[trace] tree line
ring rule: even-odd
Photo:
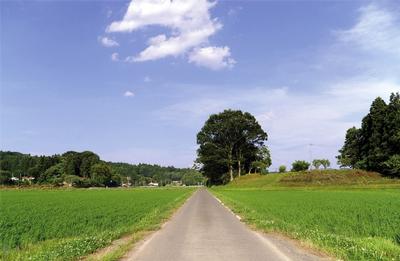
[[[135,186],[147,185],[152,182],[157,183],[162,186],[174,183],[175,184],[195,185],[204,183],[204,177],[196,170],[187,168],[163,167],[158,165],[142,164],[135,165],[126,163],[105,162],[96,154],[90,151],[79,152],[69,151],[61,155],[43,156],[34,156],[17,152],[0,151],[0,184],[12,185],[15,184],[49,184],[57,186],[61,186],[67,184],[77,187],[105,186],[112,187],[120,186],[124,184]]]
[[[11,184],[16,177],[27,176],[33,178],[28,182],[39,183],[62,184],[66,182],[78,186],[119,186],[124,183],[136,186],[144,185],[154,182],[164,185],[181,182],[187,185],[202,184],[206,179],[209,184],[224,184],[242,175],[254,172],[261,173],[267,173],[272,162],[270,152],[266,144],[268,136],[252,114],[238,110],[226,110],[220,113],[211,115],[197,135],[198,150],[194,169],[181,169],[173,167],[162,167],[157,165],[141,164],[135,165],[124,163],[115,163],[102,161],[95,153],[89,151],[79,152],[70,151],[61,155],[45,156],[33,156],[16,152],[0,152],[0,184]],[[374,100],[368,114],[364,117],[360,128],[352,127],[347,131],[343,147],[339,151],[338,162],[341,166],[379,172],[392,177],[400,177],[400,93],[392,93],[388,105],[380,96]],[[292,165],[292,171],[301,171],[308,170],[311,163],[304,161],[295,161]],[[331,165],[328,159],[315,159],[312,164],[316,170],[322,167],[326,169]],[[278,171],[285,172],[287,167],[281,166]]]
[[[365,170],[378,172],[388,176],[396,177],[400,177],[400,93],[392,93],[388,104],[380,97],[376,98],[372,103],[368,114],[362,119],[362,123],[360,128],[353,127],[347,130],[344,145],[339,151],[340,154],[337,156],[338,162],[341,166],[361,169]]]

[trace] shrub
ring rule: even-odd
[[[64,180],[65,181],[70,184],[74,187],[85,188],[89,187],[93,184],[92,183],[89,179],[78,177],[80,176],[73,175],[69,175],[65,177]]]
[[[391,156],[387,161],[386,161],[383,163],[384,173],[388,175],[396,177],[400,177],[400,154],[399,154]]]
[[[8,184],[12,183],[11,180],[12,175],[10,171],[6,170],[0,170],[0,184]]]
[[[285,165],[281,165],[279,168],[279,173],[283,173],[286,172],[286,166]]]
[[[295,171],[296,172],[308,170],[308,169],[310,165],[311,164],[305,161],[299,160],[298,160],[292,163],[292,171]]]

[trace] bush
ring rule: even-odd
[[[330,161],[327,159],[315,159],[314,161],[313,159],[312,165],[316,168],[314,169],[319,169],[321,165],[325,169],[327,169],[330,165]]]
[[[69,175],[64,178],[64,181],[70,184],[74,187],[85,188],[90,187],[92,184],[91,180],[74,175]]]
[[[298,160],[292,163],[292,171],[296,172],[308,170],[308,169],[310,165],[311,164],[305,161],[299,160]]]
[[[286,166],[285,165],[281,165],[279,168],[279,173],[283,173],[286,172]]]
[[[396,177],[400,177],[400,154],[399,154],[391,156],[387,161],[386,160],[383,164],[384,173],[388,175]]]
[[[39,182],[44,183],[54,183],[56,179],[60,179],[63,173],[63,166],[60,162],[59,164],[54,165],[49,168],[40,176],[39,181]]]
[[[94,164],[91,168],[91,178],[93,182],[96,186],[104,186],[106,185],[111,181],[112,173],[111,169],[107,164],[103,163],[96,163],[98,164]]]
[[[12,183],[11,180],[12,175],[10,171],[6,170],[0,170],[0,184],[8,184]]]
[[[121,185],[122,181],[121,177],[118,175],[112,175],[112,176],[109,182],[107,182],[106,186],[111,187],[117,187]]]

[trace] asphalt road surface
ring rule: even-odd
[[[228,260],[226,261],[246,261],[271,260],[275,261],[284,260],[320,260],[325,259],[299,248],[291,241],[281,238],[256,232],[250,229],[244,224],[229,210],[225,207],[205,189],[200,189],[182,206],[174,216],[163,228],[152,235],[139,244],[122,259],[125,260],[150,261],[184,261],[188,260],[199,261]]]

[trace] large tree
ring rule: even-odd
[[[390,100],[388,104],[380,97],[376,98],[372,104],[369,113],[363,118],[360,130],[355,127],[348,129],[344,145],[339,152],[338,162],[341,166],[345,166],[380,172],[388,175],[400,177],[399,169],[400,169],[398,158],[400,157],[400,95],[398,93],[390,95]]]
[[[247,164],[249,168],[251,161],[257,160],[259,150],[264,147],[267,139],[267,134],[261,127],[254,117],[249,113],[238,110],[226,110],[221,113],[211,115],[201,130],[197,135],[197,144],[199,145],[197,162],[202,164],[201,170],[205,176],[207,176],[212,184],[223,183],[226,179],[224,174],[228,173],[228,178],[231,182],[234,177],[234,170],[235,166],[239,177]]]

